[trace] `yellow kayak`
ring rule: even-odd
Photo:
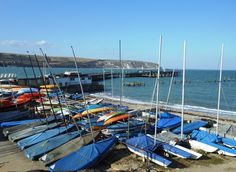
[[[41,85],[40,88],[43,89],[47,89],[45,88],[50,89],[58,88],[58,86],[56,85],[51,85],[53,84],[49,85]]]
[[[73,118],[78,118],[86,116],[90,114],[93,114],[106,111],[114,109],[110,107],[101,107],[103,108],[98,108],[94,109],[86,110],[83,112],[75,115]]]

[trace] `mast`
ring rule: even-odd
[[[151,101],[151,105],[149,110],[151,111],[153,107],[154,101],[156,90],[157,84],[157,80],[158,80],[156,76],[155,83],[153,89]]]
[[[221,55],[220,70],[219,83],[218,92],[218,96],[217,111],[217,119],[216,134],[218,135],[219,126],[219,122],[220,108],[221,92],[222,75],[223,64],[224,48],[224,44],[222,44],[221,49]]]
[[[155,126],[155,131],[154,140],[154,144],[156,144],[157,134],[157,121],[159,110],[159,94],[160,80],[159,81],[160,77],[160,71],[161,61],[162,45],[162,35],[160,36],[159,45],[159,52],[158,67],[158,73],[157,78],[156,93],[156,111]]]
[[[119,54],[120,68],[120,107],[122,104],[122,86],[123,88],[122,83],[122,77],[121,79],[122,75],[122,67],[121,54],[121,40],[119,40]]]
[[[114,95],[113,84],[113,68],[111,68],[111,90],[112,102],[113,100]]]
[[[50,99],[49,92],[46,86],[46,81],[44,77],[43,79],[43,73],[40,67],[40,66],[36,53],[34,56],[37,63],[38,68],[41,76],[42,78],[43,85],[45,86],[46,93],[51,107],[52,113],[55,119],[57,124],[58,124],[58,121],[53,107],[51,97]],[[43,100],[42,102],[44,112],[45,110],[43,103]],[[42,96],[41,99],[42,101]]]
[[[49,64],[47,56],[40,47],[41,54],[42,52],[42,57],[43,57],[46,64],[48,68],[49,72],[52,77],[53,84],[56,85],[57,85],[59,92],[62,93],[62,91],[53,73],[52,74],[51,66]],[[59,106],[61,113],[63,117],[64,122],[66,122],[66,120],[63,110],[61,102],[61,99],[60,99],[58,94],[56,94],[57,100],[59,102]],[[65,95],[62,95],[62,97],[64,100],[65,104],[67,108],[68,110],[69,108],[67,102],[66,103]],[[73,122],[74,122],[77,129],[79,132],[79,128],[75,120],[72,117]]]
[[[124,68],[122,66],[122,70],[121,81],[121,96],[123,100],[124,92]]]
[[[174,75],[175,69],[173,69],[172,74],[171,81],[170,79],[170,84],[167,97],[165,110],[167,110],[167,108],[170,96],[171,92],[172,86]]]
[[[72,45],[71,47],[74,58],[76,69],[78,74],[79,82],[81,90],[81,91],[85,105],[85,108],[88,113],[87,103],[83,89],[82,82],[81,83],[81,78],[80,76],[78,67],[75,54],[73,47]],[[94,143],[95,141],[95,137],[94,139],[93,131],[90,118],[89,114],[87,114],[88,119],[89,123],[89,125],[91,133],[93,140]]]
[[[184,115],[184,106],[185,90],[185,76],[186,60],[186,41],[184,41],[184,45],[183,60],[183,75],[182,90],[182,106],[181,121],[181,139],[183,139],[183,131]]]
[[[105,69],[103,67],[103,81],[104,93],[103,93],[105,97],[105,83],[106,85],[105,80]]]
[[[31,57],[29,51],[26,51],[28,55],[31,66],[31,68],[33,72],[34,77],[36,82],[36,85],[39,85],[37,77],[34,69]],[[40,104],[42,105],[43,111],[43,112],[46,118],[46,113],[43,101],[42,100],[42,96],[40,96],[40,100],[41,100]],[[36,106],[36,110],[39,115],[40,115],[37,107]],[[32,90],[30,90],[31,92],[32,95]]]

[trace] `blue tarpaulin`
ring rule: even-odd
[[[199,129],[199,128],[204,126],[208,124],[208,122],[199,120],[198,121],[190,122],[192,123],[187,123],[183,125],[183,132],[184,134],[188,134],[192,132],[194,130]],[[179,128],[174,129],[172,132],[176,134],[179,134],[181,131],[181,127],[177,127]]]
[[[46,140],[36,144],[24,150],[24,153],[27,158],[33,160],[37,159],[43,155],[44,154],[52,150],[69,141],[73,139],[81,134],[81,132],[75,131],[73,132],[72,132],[60,135]]]
[[[102,155],[108,151],[115,143],[116,139],[114,137],[110,137],[110,138],[99,141],[82,147],[76,151],[71,153],[63,158],[59,160],[54,164],[49,167],[49,171],[77,171],[83,169],[89,168],[90,167],[100,159]]]

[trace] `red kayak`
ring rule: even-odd
[[[25,93],[22,95],[18,96],[18,98],[25,99],[23,98],[28,98],[37,99],[46,95],[38,92],[34,92],[32,93]]]
[[[19,98],[19,96],[16,100],[16,102],[11,101],[13,100],[5,99],[1,99],[0,102],[0,107],[1,109],[14,107],[16,106],[20,106],[25,104],[29,102],[30,100],[30,98]]]

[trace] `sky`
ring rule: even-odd
[[[157,63],[158,59],[159,43],[160,34],[163,36],[162,55],[162,61],[161,66],[168,68],[182,68],[183,48],[183,43],[185,39],[187,43],[186,50],[186,69],[218,69],[219,65],[221,49],[221,44],[224,43],[224,69],[236,70],[236,1],[232,0],[0,0],[0,52],[24,53],[27,51],[34,53],[40,54],[39,50],[40,46],[48,56],[72,56],[70,46],[73,46],[77,55],[81,57],[101,59],[112,59],[114,60],[119,58],[118,44],[120,39],[122,42],[122,59],[127,60],[136,60],[153,62]]]

